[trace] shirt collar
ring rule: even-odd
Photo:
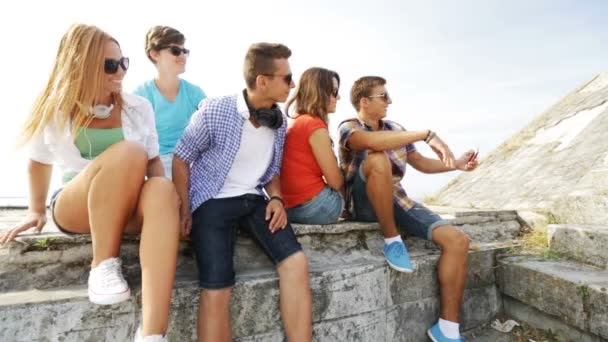
[[[242,115],[244,119],[248,120],[250,116],[249,108],[248,107],[245,100],[243,91],[240,91],[237,95],[237,108],[238,112]]]
[[[361,126],[370,131],[372,130],[371,126],[367,125],[360,117],[355,118],[357,119]],[[386,130],[386,125],[384,121],[385,120],[379,120],[379,131],[382,131]]]

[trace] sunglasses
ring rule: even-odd
[[[160,49],[159,50],[165,49],[169,49],[170,53],[174,56],[177,57],[181,55],[182,53],[187,56],[189,56],[190,52],[190,50],[185,48],[183,48],[176,46],[162,46],[158,48]]]
[[[104,59],[104,72],[107,74],[115,74],[118,70],[119,66],[120,67],[126,72],[129,66],[129,58],[127,57],[122,57],[118,60],[109,58]]]
[[[282,77],[283,81],[288,85],[292,85],[291,84],[293,81],[293,74],[290,73],[288,74],[281,75],[277,74],[261,74],[264,76],[278,77]]]
[[[383,98],[381,99],[385,102],[387,102],[391,101],[391,99],[388,93],[389,92],[385,92],[385,93],[375,95],[371,95],[367,97],[370,98]]]
[[[331,93],[329,94],[335,98],[337,98],[339,94],[339,89],[335,88],[337,89],[332,89]]]

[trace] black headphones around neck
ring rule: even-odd
[[[243,93],[246,104],[249,110],[250,114],[256,120],[259,125],[273,129],[277,129],[281,127],[283,123],[283,115],[279,107],[276,103],[270,108],[266,108],[254,109],[250,104],[248,98],[247,90],[244,88]]]

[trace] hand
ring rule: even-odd
[[[180,211],[180,236],[182,240],[190,240],[190,234],[192,227],[192,216],[189,209],[183,209],[181,210]]]
[[[46,213],[29,212],[24,220],[15,227],[1,234],[0,235],[0,246],[8,242],[13,240],[16,236],[25,231],[30,231],[38,235],[42,230],[47,221]]]
[[[455,168],[455,159],[453,154],[446,143],[441,140],[436,134],[428,143],[432,150],[436,153],[439,158],[444,164],[447,167],[453,169]]]
[[[286,228],[287,220],[287,215],[283,204],[280,200],[276,199],[272,199],[267,203],[265,219],[270,220],[269,227],[270,231],[273,233],[280,229]]]
[[[456,163],[456,169],[463,171],[471,171],[475,170],[478,166],[479,164],[477,157],[474,150],[470,150],[466,152],[460,157],[460,158],[456,160],[455,165]]]

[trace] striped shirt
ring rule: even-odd
[[[350,188],[361,164],[367,155],[367,150],[353,151],[347,147],[348,140],[357,130],[372,131],[372,128],[367,125],[361,120],[357,118],[353,118],[341,122],[338,128],[340,147],[339,152],[340,166],[344,174],[345,178],[347,198],[346,197],[347,208],[352,208],[351,202],[352,198]],[[400,148],[385,151],[391,162],[394,188],[394,202],[405,210],[408,210],[413,207],[414,203],[408,196],[401,183],[406,171],[407,159],[407,153],[417,150],[413,144],[408,144]],[[382,131],[405,131],[405,128],[396,122],[388,120],[381,120],[379,130]]]
[[[223,186],[240,146],[242,131],[248,112],[242,93],[234,95],[215,98],[208,98],[202,101],[176,146],[175,154],[190,165],[190,181],[189,196],[191,212],[194,212],[201,204],[217,195]],[[282,159],[287,123],[286,117],[284,117],[283,125],[274,132],[274,138],[272,159],[268,168],[259,181],[257,188],[261,195],[263,187],[271,181],[273,177],[279,174]]]

